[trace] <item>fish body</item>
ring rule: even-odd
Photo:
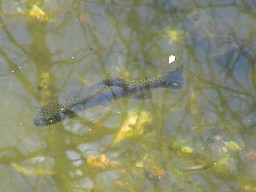
[[[183,87],[183,79],[182,74],[183,70],[183,66],[179,66],[179,67],[163,76],[152,78],[147,78],[136,80],[125,80],[119,77],[116,77],[103,80],[95,84],[88,87],[79,89],[68,93],[64,93],[41,108],[37,112],[34,119],[34,124],[40,126],[50,125],[51,124],[56,123],[64,119],[71,118],[76,115],[76,113],[84,109],[90,108],[95,106],[104,104],[112,101],[112,100],[121,98],[136,94],[141,92],[152,88],[163,87],[173,89],[177,89]]]

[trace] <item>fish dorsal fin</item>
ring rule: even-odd
[[[127,86],[127,83],[125,79],[118,77],[111,77],[109,78],[108,78],[104,80],[103,80],[105,85],[110,86],[115,86],[119,87],[124,88]]]

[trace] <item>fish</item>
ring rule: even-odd
[[[126,80],[120,77],[111,77],[98,82],[93,85],[83,88],[78,89],[67,93],[64,93],[47,104],[39,109],[36,113],[34,120],[34,124],[38,126],[45,126],[53,124],[72,117],[76,116],[79,111],[100,105],[105,105],[113,100],[135,95],[149,89],[156,88],[160,88],[179,89],[183,87],[183,65],[180,65],[175,69],[163,76],[154,77],[150,78],[145,78],[134,80]]]

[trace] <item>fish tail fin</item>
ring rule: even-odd
[[[184,80],[182,75],[183,73],[184,64],[180,65],[175,69],[176,70],[171,71],[164,76],[163,78],[164,84],[164,86],[169,88],[172,89],[177,89],[182,88]]]

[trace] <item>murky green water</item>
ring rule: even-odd
[[[60,1],[55,0],[35,1],[12,1],[2,0],[0,7],[0,85],[1,91],[0,128],[0,191],[122,191],[255,191],[256,167],[256,103],[255,52],[256,4],[251,0],[238,2],[234,0],[218,1],[167,0],[99,1]],[[166,73],[181,63],[185,63],[183,88],[178,90],[158,89],[151,90],[147,99],[126,98],[114,102],[106,106],[100,106],[80,112],[77,117],[44,127],[39,127],[33,124],[34,116],[37,109],[62,93],[88,86],[108,77],[117,76],[127,79],[136,79],[144,77],[152,77]],[[168,64],[168,55],[176,55],[175,63]]]

